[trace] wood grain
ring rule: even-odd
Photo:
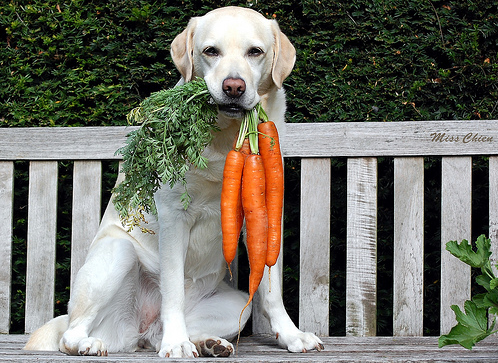
[[[63,127],[43,128],[39,127],[17,128],[0,128],[0,160],[92,160],[121,159],[120,155],[115,154],[119,147],[123,147],[127,134],[135,128],[120,126],[113,126],[109,127]]]
[[[377,158],[349,158],[347,162],[347,230],[346,305],[346,334],[350,336],[374,336],[376,332],[377,271]]]
[[[73,172],[73,194],[72,217],[71,256],[71,287],[73,283],[77,273],[85,261],[90,244],[95,236],[99,226],[101,218],[102,171],[102,165],[100,161],[75,161]]]
[[[494,267],[498,262],[498,156],[493,156],[489,158],[489,230],[488,235],[491,240],[491,248],[492,254],[490,258]]]
[[[447,334],[456,323],[454,313],[450,308],[454,303],[462,308],[464,301],[470,298],[471,278],[470,267],[446,251],[446,243],[451,240],[460,242],[464,239],[471,241],[471,210],[472,188],[471,184],[472,157],[443,157],[442,164],[441,209],[442,213],[441,222],[441,315],[440,326],[441,334]]]
[[[327,158],[316,159],[311,158],[301,160],[301,212],[300,235],[300,263],[299,298],[300,304],[299,325],[300,329],[312,332],[320,336],[329,336],[329,326],[330,262],[330,209],[331,187],[331,161]]]
[[[498,263],[498,156],[491,156],[489,159],[489,224],[488,238],[491,240],[491,246],[490,248],[492,253],[490,257],[491,265],[495,267]],[[494,318],[496,318],[496,315],[492,315],[492,318],[488,320],[491,327]]]
[[[461,155],[498,155],[498,120],[472,120],[470,121],[433,121],[377,122],[340,122],[287,124],[285,130],[281,135],[282,154],[286,157],[334,157],[421,156],[438,155],[442,156]],[[0,160],[58,160],[121,159],[115,153],[117,149],[123,146],[127,134],[137,127],[111,126],[107,127],[8,128],[0,128]]]
[[[14,163],[8,162],[0,162],[0,253],[0,334],[5,334],[9,332],[10,326],[11,280],[12,282],[12,234],[13,212],[13,197]]]
[[[53,317],[55,278],[55,256],[57,213],[57,188],[58,166],[57,161],[34,161],[30,163],[29,172],[28,222],[27,243],[26,299],[25,308],[25,330],[27,334],[32,332]]]
[[[397,336],[423,336],[423,303],[424,290],[423,286],[424,254],[424,158],[394,158],[394,254],[393,273],[394,277],[393,296],[393,334]]]
[[[482,121],[430,121],[382,122],[342,122],[287,124],[286,134],[281,137],[284,156],[291,157],[318,157],[341,156],[349,157],[386,156],[425,156],[434,155],[447,156],[451,155],[498,154],[498,120]],[[481,137],[480,141],[472,141],[475,135],[477,140]]]
[[[283,349],[278,347],[274,337],[260,336],[242,337],[235,354],[227,358],[203,358],[172,360],[176,362],[180,362],[233,363],[323,363],[327,362],[342,363],[352,363],[356,362],[367,363],[453,363],[496,363],[498,339],[491,337],[481,342],[471,351],[466,350],[460,347],[450,346],[438,348],[436,337],[326,337],[322,338],[326,349],[320,352],[312,351],[305,353],[290,353]],[[159,358],[154,350],[147,350],[130,353],[110,353],[108,357],[95,357],[73,356],[69,357],[59,352],[25,351],[20,350],[26,341],[27,337],[23,335],[2,335],[0,339],[0,354],[2,362],[9,363],[26,363],[35,362],[40,363],[65,362],[85,363],[92,362],[121,363],[164,362],[164,358]]]

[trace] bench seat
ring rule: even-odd
[[[326,350],[319,352],[314,351],[300,354],[290,353],[278,347],[273,339],[269,337],[242,337],[236,355],[228,358],[211,358],[189,359],[176,360],[183,362],[193,361],[202,363],[215,362],[221,363],[238,362],[257,363],[261,362],[276,363],[299,362],[321,363],[344,362],[380,363],[403,362],[424,363],[433,362],[494,363],[498,362],[498,337],[492,337],[478,344],[474,349],[470,351],[458,346],[449,346],[439,349],[436,337],[323,337]],[[70,357],[59,352],[25,352],[20,350],[27,339],[27,335],[0,335],[0,361],[6,363],[23,363],[28,362],[47,363],[60,362],[75,363],[79,362],[132,363],[141,363],[145,361],[166,361],[157,356],[154,351],[141,351],[133,353],[120,353],[112,354],[107,357]]]

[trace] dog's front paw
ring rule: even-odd
[[[67,354],[72,355],[97,356],[107,356],[108,354],[107,348],[104,342],[98,338],[88,337],[83,337],[79,338],[75,337],[71,337],[71,334],[66,333],[61,340],[60,345],[60,351]]]
[[[158,355],[163,358],[195,358],[199,355],[196,348],[194,344],[189,341],[185,341],[177,343],[168,343],[163,341],[160,346],[158,350]]]
[[[196,343],[196,346],[201,355],[205,357],[211,356],[212,357],[226,357],[230,356],[233,352],[234,348],[232,344],[226,340],[221,338],[207,338]]]
[[[78,351],[79,355],[92,356],[107,356],[108,354],[107,348],[103,341],[97,338],[89,337],[79,342]]]
[[[304,353],[312,350],[322,351],[324,348],[323,342],[315,335],[308,332],[304,332],[297,330],[290,333],[288,332],[277,333],[277,339],[280,346],[287,349],[290,352],[302,352]]]

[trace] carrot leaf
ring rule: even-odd
[[[157,214],[154,198],[154,194],[163,184],[172,188],[178,183],[184,188],[180,201],[186,209],[190,201],[185,175],[190,168],[206,168],[209,162],[202,154],[204,149],[212,140],[213,134],[218,128],[216,124],[217,106],[212,101],[204,80],[198,79],[177,87],[153,93],[127,115],[129,124],[141,126],[128,134],[125,145],[116,152],[124,157],[121,172],[125,174],[125,180],[113,190],[114,195],[113,202],[124,224],[131,229],[145,221],[144,213]]]

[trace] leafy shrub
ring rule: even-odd
[[[288,1],[225,1],[223,5],[248,5],[280,21],[281,28],[292,40],[298,50],[296,67],[287,83],[290,100],[290,122],[371,120],[380,121],[494,118],[498,111],[498,65],[496,59],[498,18],[492,1],[471,2],[465,1],[353,1],[347,2]],[[161,7],[143,0],[73,1],[63,4],[50,0],[34,0],[26,3],[13,1],[0,7],[0,14],[2,47],[0,51],[1,78],[6,86],[0,90],[0,96],[3,100],[0,109],[4,125],[13,126],[109,125],[124,123],[123,115],[151,92],[174,85],[179,77],[169,57],[169,43],[186,24],[190,16],[199,15],[218,5],[211,1],[171,2]]]

